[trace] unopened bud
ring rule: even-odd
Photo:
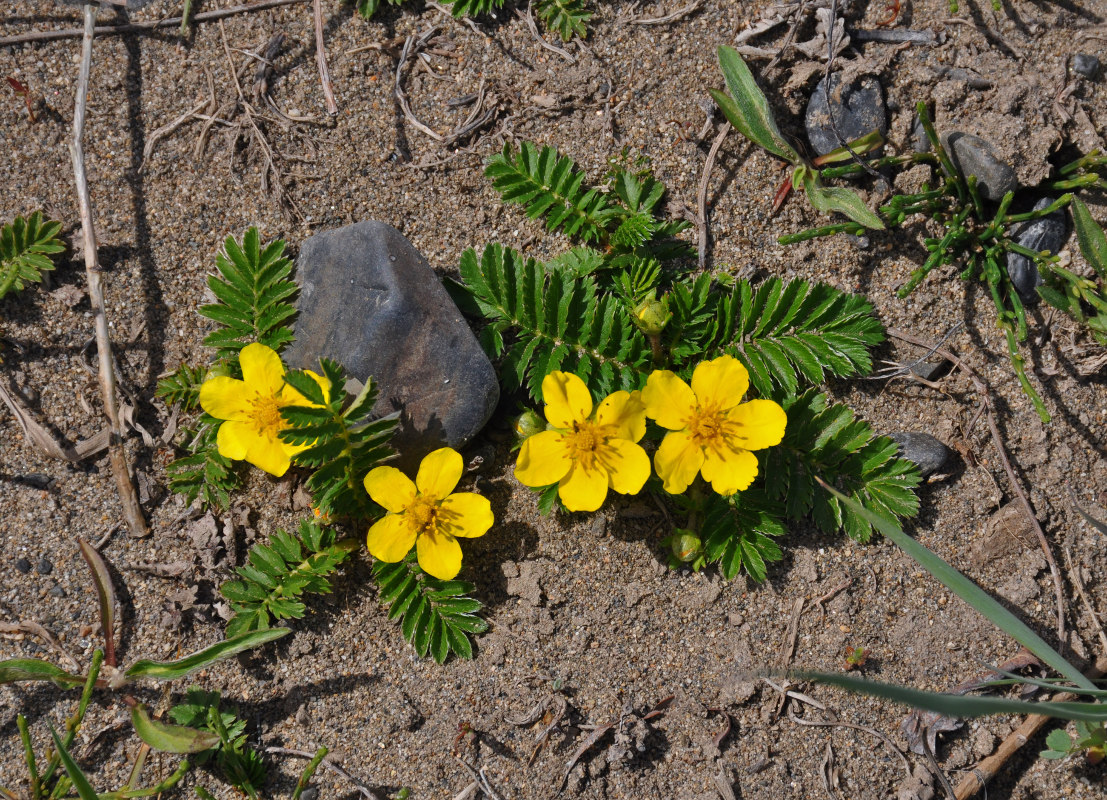
[[[680,561],[685,563],[693,561],[702,554],[702,543],[699,537],[689,529],[676,529],[670,539],[670,545],[673,556]]]
[[[545,421],[534,410],[528,410],[519,416],[516,420],[513,427],[514,431],[520,442],[546,429]]]
[[[633,317],[635,325],[647,335],[652,336],[660,334],[672,318],[672,313],[668,311],[667,296],[660,299],[650,299],[643,302],[634,309]]]

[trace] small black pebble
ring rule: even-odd
[[[55,584],[49,591],[50,595],[58,598],[62,598],[66,596],[66,592],[59,584]]]
[[[25,574],[29,573],[32,567],[30,561],[25,558],[19,558],[15,563],[15,567],[20,573]]]
[[[936,472],[943,467],[952,454],[951,450],[944,444],[936,438],[929,434],[921,432],[895,432],[887,435],[898,444],[901,457],[913,461],[918,465],[921,476],[926,477]]]
[[[1090,79],[1095,78],[1100,66],[1100,60],[1096,55],[1081,53],[1073,55],[1072,69],[1079,74]]]
[[[952,368],[952,362],[945,359],[937,361],[925,361],[912,365],[911,369],[913,373],[924,380],[935,381],[949,373]]]
[[[42,575],[49,575],[53,570],[53,564],[43,556],[36,566],[36,571]]]

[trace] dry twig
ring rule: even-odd
[[[641,25],[645,26],[666,24],[680,19],[698,10],[703,4],[704,0],[693,0],[685,6],[673,12],[659,17],[651,18],[633,18],[626,20],[629,24]]]
[[[328,70],[324,45],[324,33],[321,0],[313,0],[313,10],[316,53],[316,59],[326,103],[327,113],[332,116],[338,114],[338,108],[335,98]]]
[[[519,11],[518,15],[522,17],[526,23],[529,30],[541,47],[558,55],[571,64],[577,63],[576,59],[567,51],[545,40],[539,31],[535,22],[532,11],[532,3],[527,3],[525,12]]]
[[[726,121],[714,141],[708,153],[700,183],[697,195],[697,209],[696,213],[698,218],[697,231],[698,265],[700,270],[704,269],[706,261],[706,253],[709,242],[709,227],[707,213],[707,194],[711,170],[716,156],[731,128],[731,123]]]
[[[85,4],[84,9],[85,28],[82,43],[82,54],[77,87],[72,139],[70,146],[82,226],[84,256],[90,305],[92,309],[98,354],[100,388],[104,404],[104,410],[110,425],[109,455],[124,515],[132,536],[139,537],[149,535],[149,530],[140,508],[123,445],[111,346],[103,292],[102,273],[98,258],[90,195],[85,169],[82,141],[86,113],[96,9],[92,4]]]
[[[235,6],[229,8],[200,13],[191,17],[191,23],[216,20],[244,13],[248,13],[277,7],[307,2],[307,0],[262,0],[262,2]],[[101,36],[143,32],[163,28],[180,26],[183,17],[173,17],[153,21],[106,26],[94,27],[94,35]],[[81,38],[84,34],[84,28],[74,28],[51,31],[37,31],[0,38],[0,47],[21,43],[50,41],[68,38]]]
[[[361,796],[369,800],[380,800],[380,797],[363,782],[352,775],[339,764],[326,756],[321,762],[321,766],[350,782]],[[273,746],[265,748],[265,752],[270,754],[291,756],[308,759],[315,758],[316,752]]]

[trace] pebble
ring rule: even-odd
[[[931,151],[931,145],[929,137],[927,135],[921,118],[916,114],[913,121],[910,137],[912,149],[917,153],[925,153]]]
[[[60,584],[55,584],[50,588],[49,593],[50,595],[57,598],[63,598],[67,595],[65,591]]]
[[[31,562],[25,558],[19,558],[15,563],[15,567],[20,573],[25,574],[29,573],[32,568]]]
[[[36,571],[42,575],[49,575],[53,570],[54,566],[49,560],[44,557],[39,560],[36,566]]]
[[[1018,187],[1016,172],[1010,165],[1000,160],[994,153],[992,145],[978,137],[960,132],[955,131],[940,135],[942,143],[954,164],[966,177],[975,176],[977,180],[977,186],[981,196],[989,201],[998,202],[1008,191],[1015,191]]]
[[[881,85],[877,77],[869,75],[863,76],[841,88],[841,75],[836,73],[830,76],[829,100],[833,111],[833,120],[843,141],[849,142],[877,130],[884,136],[888,131],[888,117]],[[814,151],[820,155],[828,153],[840,147],[831,125],[831,112],[827,104],[827,93],[824,89],[826,77],[817,84],[810,98],[805,115],[805,125],[809,141]]]
[[[935,361],[924,361],[911,365],[911,372],[924,380],[935,381],[949,373],[952,368],[952,362],[946,359],[942,359]]]
[[[1045,217],[1012,227],[1009,235],[1019,245],[1037,251],[1048,251],[1052,254],[1058,253],[1065,243],[1069,234],[1066,216],[1064,210],[1058,210]],[[1036,263],[1031,259],[1021,254],[1008,252],[1007,257],[1007,271],[1013,284],[1024,303],[1034,303],[1039,299],[1035,288],[1043,283]],[[1036,212],[1047,207],[1053,202],[1053,198],[1043,197],[1033,207]]]
[[[901,457],[913,461],[918,465],[921,476],[925,478],[941,469],[953,453],[948,447],[932,435],[921,432],[895,432],[887,435],[898,444]]]
[[[1100,60],[1096,55],[1083,53],[1078,53],[1073,56],[1072,65],[1072,70],[1089,79],[1094,79],[1099,71],[1100,65]]]
[[[381,390],[374,414],[401,413],[400,426],[391,443],[401,453],[397,466],[411,471],[424,455],[442,446],[461,447],[483,428],[499,401],[499,383],[494,368],[430,265],[400,232],[386,223],[367,221],[316,234],[304,241],[296,268],[301,285],[295,341],[286,353],[287,363],[296,368],[317,368],[321,355],[339,361],[358,383],[373,377]]]

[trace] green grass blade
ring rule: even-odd
[[[54,744],[62,765],[69,777],[81,800],[98,800],[98,796],[88,779],[81,770],[67,750],[51,724],[49,728]]]
[[[292,632],[289,628],[274,628],[244,634],[218,643],[179,660],[168,662],[158,662],[150,660],[141,660],[132,665],[125,674],[128,679],[147,678],[158,680],[176,680],[218,661],[280,638]]]

